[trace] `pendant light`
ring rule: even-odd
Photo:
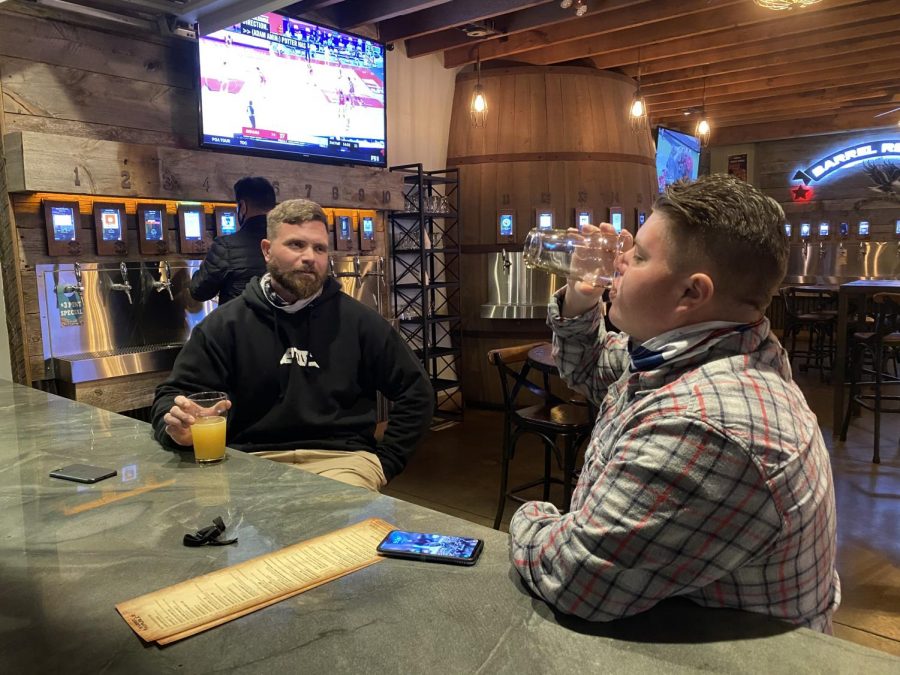
[[[480,77],[481,70],[480,59],[480,52],[476,52],[476,83],[474,87],[470,107],[470,116],[471,122],[474,127],[484,127],[488,110],[487,102],[481,82]]]
[[[641,56],[639,47],[638,53],[637,76],[637,87],[629,109],[629,119],[631,128],[634,133],[640,133],[649,127],[646,102],[642,94],[641,85]]]
[[[708,119],[706,115],[705,106],[706,77],[704,78],[702,101],[700,117],[695,129],[695,135],[699,140],[701,147],[705,147],[709,145],[711,129]]]

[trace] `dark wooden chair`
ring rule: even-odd
[[[836,295],[833,291],[807,289],[801,286],[790,286],[779,289],[784,305],[785,317],[784,322],[783,343],[787,350],[792,364],[795,358],[803,357],[804,362],[798,366],[804,372],[812,365],[819,369],[821,380],[825,378],[825,369],[832,369],[834,354],[834,338],[837,320]],[[808,335],[807,348],[803,350],[797,350],[797,337],[804,332]]]
[[[528,351],[542,343],[536,343],[494,350],[488,353],[488,361],[498,369],[504,406],[504,422],[499,502],[493,526],[497,530],[503,518],[507,499],[523,503],[527,500],[516,494],[539,485],[543,485],[543,500],[550,500],[550,484],[561,484],[563,488],[563,510],[568,508],[573,488],[576,456],[581,444],[590,437],[593,424],[593,409],[584,403],[569,402],[551,393],[546,372],[539,370],[544,383],[543,388],[528,379],[534,365],[528,360]],[[518,441],[524,434],[533,434],[542,440],[544,451],[544,475],[523,485],[509,487],[509,471]],[[523,406],[520,398],[527,391],[540,399],[539,403]],[[555,477],[552,472],[553,455],[562,466],[562,478]],[[560,463],[560,446],[562,451],[562,459]]]
[[[888,293],[878,293],[871,298],[874,311],[874,324],[871,329],[854,332],[850,340],[850,360],[848,367],[850,374],[850,395],[840,434],[840,440],[846,440],[850,419],[856,409],[864,408],[874,412],[873,464],[880,464],[880,425],[882,413],[900,413],[900,395],[884,393],[888,387],[900,385],[900,379],[897,375],[897,356],[900,349],[900,294]],[[887,373],[885,367],[888,360],[894,361],[893,374]],[[872,378],[867,380],[863,379],[866,374]]]

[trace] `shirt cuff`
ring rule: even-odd
[[[602,300],[598,300],[597,305],[578,316],[566,318],[561,316],[561,312],[567,288],[563,286],[550,300],[548,305],[547,324],[556,335],[563,337],[582,335],[588,330],[592,330],[600,324],[603,316],[602,305]]]

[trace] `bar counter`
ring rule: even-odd
[[[423,508],[298,471],[290,467],[230,451],[226,462],[208,468],[195,465],[191,455],[166,452],[152,438],[148,424],[18,385],[0,381],[0,510],[2,521],[0,571],[0,660],[6,672],[235,672],[526,673],[623,671],[676,673],[703,670],[738,672],[899,672],[900,658],[759,616],[727,610],[706,610],[683,601],[670,601],[645,614],[609,624],[591,624],[555,614],[525,590],[509,566],[507,535]],[[142,643],[115,610],[114,604],[370,518],[379,517],[401,528],[476,536],[487,540],[481,560],[472,568],[389,559],[164,648]],[[70,463],[90,463],[119,470],[117,476],[92,486],[49,478],[49,471]],[[182,546],[182,535],[208,525],[220,514],[238,545],[192,548]]]

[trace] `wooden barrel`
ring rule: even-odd
[[[482,70],[481,81],[489,107],[485,126],[473,127],[468,111],[476,76],[472,71],[457,75],[448,146],[448,166],[460,169],[460,215],[463,235],[461,268],[463,283],[463,390],[467,403],[500,403],[498,376],[487,367],[486,351],[550,336],[541,319],[481,319],[480,310],[488,295],[488,257],[491,252],[519,250],[526,234],[534,225],[537,210],[553,210],[556,228],[574,226],[576,210],[591,209],[595,221],[607,220],[610,207],[621,207],[625,226],[634,233],[637,211],[649,213],[656,193],[655,151],[649,129],[637,134],[631,130],[627,114],[635,89],[635,82],[626,76],[585,67],[521,66]],[[498,245],[497,220],[500,209],[515,211],[515,242]]]

